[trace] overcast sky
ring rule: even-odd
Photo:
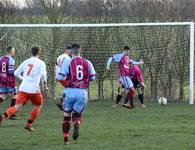
[[[25,0],[9,0],[7,1],[11,1],[15,3],[19,3],[19,5],[20,7],[24,7],[25,5]],[[0,0],[0,1],[4,1],[5,0]]]

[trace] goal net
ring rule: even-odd
[[[30,56],[30,48],[35,45],[41,46],[43,50],[42,53],[41,58],[46,62],[48,74],[48,79],[50,90],[48,96],[52,98],[55,97],[60,97],[63,89],[55,80],[55,67],[57,55],[58,56],[63,53],[66,46],[72,43],[79,43],[82,47],[83,51],[82,55],[93,63],[97,73],[97,81],[90,84],[89,95],[90,99],[113,99],[117,93],[118,83],[117,64],[112,64],[112,72],[109,76],[105,69],[108,58],[117,53],[121,52],[123,47],[127,45],[131,48],[130,57],[134,60],[144,59],[145,65],[140,67],[143,73],[146,86],[145,93],[146,100],[157,100],[159,96],[164,96],[170,101],[183,101],[191,99],[191,104],[193,103],[194,67],[194,23],[188,22],[186,23],[150,23],[128,24],[84,24],[48,25],[44,24],[12,25],[0,25],[0,45],[1,55],[5,54],[5,48],[9,46],[14,46],[16,49],[15,62],[16,60],[16,67],[24,60]]]

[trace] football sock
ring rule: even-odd
[[[64,142],[66,142],[67,138],[69,137],[70,123],[71,117],[65,117],[64,115],[64,119],[62,125],[62,129],[64,138]]]
[[[115,105],[116,104],[117,104],[121,101],[122,97],[122,95],[118,94],[116,97]]]
[[[139,94],[138,97],[142,105],[143,103],[144,105],[144,99],[143,94]]]
[[[35,107],[31,112],[30,115],[30,117],[27,122],[26,126],[30,128],[35,119],[39,116],[40,112],[40,108]]]
[[[13,106],[14,107],[9,107],[4,114],[3,117],[5,119],[9,118],[9,117],[17,112],[16,108]]]
[[[80,126],[81,122],[81,113],[73,112],[72,117],[72,119],[73,123],[79,126]]]
[[[11,107],[15,106],[16,102],[16,99],[14,98],[12,98],[10,107]],[[15,116],[15,114],[11,115],[14,116]]]
[[[128,92],[124,103],[126,103],[124,104],[128,103],[129,99],[130,101],[131,108],[132,107],[134,107],[134,98],[133,100],[134,90],[132,89],[130,89],[129,92]]]
[[[16,99],[13,98],[11,101],[11,106],[10,104],[11,108],[13,105],[14,107],[16,103]]]
[[[0,104],[4,101],[1,97],[0,99]]]

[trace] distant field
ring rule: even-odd
[[[95,80],[95,82],[90,82],[89,93],[91,101],[92,100],[97,100],[98,98],[98,84]],[[104,83],[104,93],[105,99],[111,99],[112,95],[112,89],[110,80],[105,80]],[[151,90],[150,87],[149,83],[146,83],[146,88],[144,94],[145,92],[146,101],[150,101],[151,96],[150,91]],[[184,101],[189,101],[189,86],[187,83],[184,87]],[[175,88],[175,91],[173,91],[172,95],[174,95],[174,99],[168,100],[171,101],[178,101],[179,93],[179,85],[176,90]],[[60,97],[63,90],[62,86],[59,84],[57,84],[56,89],[56,95],[58,98]],[[119,87],[118,83],[117,78],[113,81],[114,89],[114,95],[117,95],[118,91],[118,87]],[[167,97],[160,92],[158,92],[159,96],[158,94],[159,98],[161,96]],[[195,90],[195,85],[194,87],[194,92]],[[136,98],[136,93],[135,96]]]
[[[183,104],[173,103],[163,107],[153,103],[146,103],[147,107],[144,111],[138,107],[134,110],[128,110],[120,107],[114,110],[111,106],[111,99],[103,102],[90,102],[83,116],[83,122],[81,130],[81,135],[79,140],[75,142],[70,139],[70,145],[64,147],[61,130],[61,122],[64,114],[57,109],[52,101],[45,103],[40,117],[35,124],[36,131],[33,133],[29,133],[23,129],[29,114],[31,107],[30,105],[26,106],[18,116],[18,121],[11,121],[9,120],[3,123],[0,127],[0,149],[23,150],[60,150],[64,149],[69,150],[139,150],[194,150],[195,148],[195,106],[191,106],[187,104]],[[0,106],[0,112],[2,113],[8,105],[7,102]]]

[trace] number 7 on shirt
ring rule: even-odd
[[[30,76],[31,73],[33,68],[33,64],[28,64],[28,67],[27,76]]]

